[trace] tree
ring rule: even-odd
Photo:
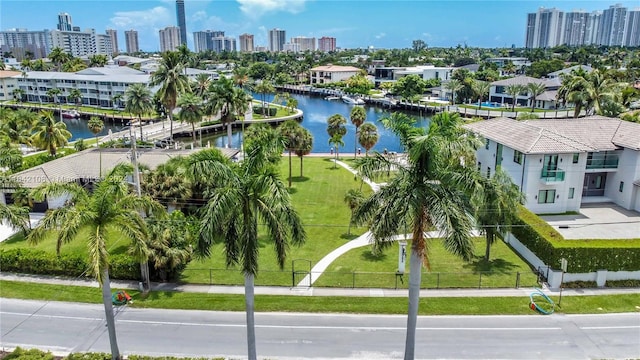
[[[452,79],[448,81],[450,82],[445,83],[444,86],[447,90],[451,91],[452,95],[452,104],[455,104],[456,93],[461,90],[463,86],[462,82],[456,79]]]
[[[344,142],[342,141],[342,137],[346,134],[347,130],[345,126],[346,124],[346,119],[342,115],[338,114],[334,114],[328,118],[327,123],[327,132],[330,138],[329,141],[330,144],[334,144],[336,148],[335,157],[334,167],[337,166],[337,161],[339,157],[339,147],[344,146]]]
[[[170,139],[173,140],[173,111],[176,107],[178,97],[189,90],[189,85],[187,77],[183,72],[184,64],[179,53],[174,51],[169,51],[162,54],[162,58],[158,69],[151,77],[150,86],[160,86],[158,93],[161,101],[166,109],[170,124]]]
[[[404,100],[410,100],[422,96],[426,89],[425,81],[418,75],[411,74],[400,78],[400,79],[393,84],[392,89],[393,93],[400,96]]]
[[[58,123],[54,118],[53,112],[44,110],[40,114],[40,119],[35,128],[32,137],[33,143],[41,149],[47,149],[50,156],[56,156],[58,148],[66,146],[72,135],[67,129],[65,123],[60,121]]]
[[[179,115],[180,120],[191,124],[192,130],[192,137],[194,145],[197,143],[195,129],[195,124],[202,121],[203,112],[203,106],[202,99],[195,95],[187,93],[181,96],[178,100],[177,106],[181,108]]]
[[[56,67],[56,70],[59,71],[61,70],[61,65],[71,59],[71,57],[69,54],[65,53],[63,49],[59,47],[54,47],[51,51],[48,56],[49,59],[53,62]]]
[[[473,175],[470,170],[451,160],[468,146],[467,140],[444,135],[440,132],[451,133],[455,130],[440,127],[437,131],[429,129],[427,135],[410,138],[406,163],[397,163],[385,157],[378,157],[377,167],[373,167],[362,175],[371,178],[374,172],[386,171],[392,161],[397,168],[397,173],[388,184],[365,200],[354,212],[354,224],[362,225],[368,224],[372,234],[374,251],[378,251],[392,244],[393,237],[407,228],[412,232],[409,287],[409,303],[405,352],[405,359],[414,359],[415,337],[421,278],[421,267],[423,263],[429,269],[429,239],[425,233],[434,228],[442,233],[444,248],[468,261],[473,256],[473,245],[470,239],[472,209],[468,197],[468,184]],[[459,123],[451,122],[446,124],[459,127]]]
[[[48,90],[47,89],[46,95],[53,100],[54,104],[59,104],[58,97],[62,92],[59,88],[52,88]],[[60,106],[59,111],[59,115],[61,122],[62,120],[62,111]]]
[[[211,84],[211,78],[209,74],[205,73],[202,73],[197,75],[195,83],[192,84],[192,93],[201,98],[204,98]]]
[[[526,90],[530,93],[531,105],[531,111],[533,112],[535,108],[536,98],[540,95],[545,92],[546,87],[544,83],[540,82],[531,82],[526,85]]]
[[[354,189],[349,189],[345,194],[344,201],[350,209],[351,213],[351,217],[349,222],[348,231],[347,235],[351,235],[350,230],[353,222],[352,220],[354,212],[361,204],[365,198],[362,191]]]
[[[291,156],[293,151],[294,151],[299,147],[301,142],[304,135],[303,129],[301,125],[295,120],[291,119],[287,120],[281,125],[278,128],[282,137],[284,141],[284,147],[288,152],[289,168],[288,187],[290,188],[292,184],[292,160]]]
[[[208,114],[215,114],[220,113],[220,120],[222,124],[227,126],[227,136],[228,140],[227,147],[232,148],[232,125],[236,120],[238,114],[243,116],[248,108],[248,104],[250,100],[246,93],[242,89],[234,87],[231,79],[221,76],[216,82],[212,83],[207,96],[209,100],[205,107]]]
[[[313,136],[311,132],[305,128],[302,128],[302,134],[299,145],[294,151],[297,156],[300,157],[300,176],[303,177],[303,157],[311,152],[313,145]]]
[[[187,161],[185,157],[178,156],[170,159],[165,163],[160,165],[153,171],[147,172],[143,175],[142,188],[142,193],[147,195],[166,206],[170,212],[176,209],[182,208],[192,198],[194,191],[194,182],[187,174]]]
[[[484,81],[479,81],[477,80],[473,82],[473,90],[477,97],[478,96],[479,101],[481,104],[484,100],[486,98],[484,97],[489,95],[491,85],[490,82]],[[480,108],[480,105],[477,107]]]
[[[62,64],[62,71],[65,72],[77,72],[87,68],[87,66],[81,58],[77,57],[73,58],[71,58],[67,61]]]
[[[89,256],[90,270],[101,286],[111,350],[112,359],[120,359],[120,353],[118,348],[110,287],[108,250],[107,241],[115,236],[127,239],[131,242],[132,255],[139,261],[147,262],[148,252],[145,241],[148,235],[145,223],[139,211],[152,211],[160,217],[164,208],[147,198],[141,198],[131,194],[124,175],[130,172],[130,166],[120,164],[110,171],[106,178],[98,183],[92,195],[80,185],[73,183],[49,183],[35,189],[32,194],[35,201],[64,196],[68,198],[66,206],[48,211],[27,237],[28,242],[32,244],[40,243],[52,231],[57,232],[57,251],[59,255],[61,246],[79,237],[81,229],[87,229],[89,234],[86,239]]]
[[[358,135],[358,141],[361,146],[365,148],[365,154],[367,157],[369,151],[377,142],[379,138],[377,127],[372,123],[368,122],[363,124]]]
[[[137,83],[128,87],[125,93],[125,111],[126,111],[138,117],[138,124],[140,127],[140,140],[143,140],[142,125],[142,121],[141,116],[150,112],[153,111],[153,101],[151,92],[145,84],[141,83]]]
[[[512,97],[512,111],[514,111],[515,110],[515,106],[517,102],[517,96],[522,93],[526,91],[526,87],[524,85],[516,84],[512,84],[514,85],[509,85],[505,87],[505,92]]]
[[[235,85],[243,89],[245,88],[249,81],[249,69],[245,67],[236,67],[233,71],[233,80]]]
[[[271,94],[275,92],[275,88],[273,86],[269,81],[264,80],[255,84],[254,89],[254,91],[258,92],[261,96],[262,106],[262,114],[264,118],[266,116],[265,112],[266,108],[265,103],[265,98],[266,94]]]
[[[239,165],[233,164],[216,149],[207,150],[194,155],[191,161],[190,171],[195,179],[215,179],[215,185],[210,181],[204,184],[207,203],[203,209],[200,234],[199,251],[206,256],[210,256],[210,249],[213,243],[219,240],[224,243],[227,267],[239,264],[244,276],[247,325],[248,359],[253,360],[257,358],[256,353],[254,311],[254,279],[258,271],[258,260],[260,245],[258,235],[258,227],[273,243],[279,267],[283,268],[289,243],[300,245],[306,240],[306,234],[299,216],[291,204],[290,196],[285,186],[279,178],[274,164],[269,160],[282,153],[282,146],[277,133],[249,144],[245,160]]]
[[[25,206],[9,205],[0,202],[0,224],[5,223],[5,222],[9,225],[14,228],[20,229],[21,231],[26,232],[29,228],[29,208]],[[2,183],[5,184],[5,180],[3,179]],[[0,154],[1,153],[4,149],[0,150]]]
[[[479,173],[475,182],[476,186],[473,201],[475,209],[475,218],[479,227],[484,234],[486,239],[485,261],[489,262],[491,245],[495,242],[497,236],[503,236],[508,231],[510,231],[511,226],[517,218],[518,207],[525,202],[525,198],[521,191],[513,184],[512,180],[506,172],[499,168],[497,168],[492,178],[485,177]]]
[[[25,94],[25,90],[17,88],[15,89],[14,89],[12,94],[13,94],[14,99],[18,101],[19,102],[23,102],[24,100]]]
[[[76,109],[77,109],[79,104],[81,104],[82,96],[80,89],[74,88],[72,89],[70,89],[68,98],[76,105]]]
[[[98,135],[104,128],[104,123],[99,117],[95,116],[91,116],[91,117],[88,123],[88,127],[90,131],[94,134],[96,141],[96,146],[100,152],[99,157],[99,175],[102,179],[102,161],[101,148],[100,148]]]
[[[107,64],[108,60],[107,55],[101,54],[97,54],[89,57],[89,67],[103,67]]]
[[[412,41],[412,48],[415,53],[419,53],[423,51],[422,50],[426,49],[427,45],[423,40],[419,39]]]
[[[390,130],[400,138],[400,143],[406,151],[409,147],[413,137],[424,135],[424,129],[420,127],[415,127],[416,119],[400,112],[393,112],[390,117],[380,119],[380,121],[384,127]]]
[[[350,119],[352,124],[356,127],[354,143],[354,160],[357,156],[357,143],[359,132],[359,128],[366,120],[366,112],[364,108],[359,106],[352,107],[350,114]]]

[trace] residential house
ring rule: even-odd
[[[14,99],[13,91],[18,88],[18,81],[16,77],[22,73],[18,71],[0,70],[0,101],[10,100]]]
[[[515,77],[496,81],[491,83],[489,98],[489,102],[508,105],[514,104],[513,96],[507,92],[507,87],[513,85],[519,85],[526,86],[531,83],[538,83],[545,85],[545,92],[535,97],[536,101],[535,108],[542,109],[555,109],[559,107],[556,99],[557,91],[561,85],[560,78],[545,79],[541,79],[525,76],[517,76]],[[516,106],[531,107],[533,98],[530,92],[526,90],[515,96]]]
[[[358,68],[350,66],[327,65],[323,66],[320,66],[310,69],[310,85],[333,83],[346,80],[355,75],[362,70]]]
[[[489,177],[499,166],[510,175],[513,181],[526,196],[526,207],[536,213],[562,213],[579,210],[582,203],[591,202],[612,202],[626,209],[640,211],[640,124],[599,116],[592,116],[578,119],[554,119],[519,121],[507,118],[496,118],[464,125],[466,129],[485,138],[485,145],[477,150],[477,167]]]

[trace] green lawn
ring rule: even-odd
[[[517,277],[519,272],[519,286],[524,287],[538,286],[537,279],[527,264],[505,244],[499,241],[492,245],[490,263],[484,262],[484,255],[485,245],[484,238],[475,238],[474,242],[476,246],[475,258],[469,263],[447,252],[439,239],[435,239],[431,242],[430,251],[430,271],[423,269],[422,282],[422,288],[507,288],[516,286]],[[379,255],[372,254],[370,246],[352,250],[337,259],[315,283],[316,286],[341,287],[408,288],[408,263],[410,248],[410,241],[407,245],[407,261],[406,266],[407,272],[402,279],[396,277],[398,262],[399,244],[395,243]]]
[[[389,314],[406,314],[408,301],[404,298],[350,297],[319,297],[256,295],[255,300],[255,310],[259,312],[302,312],[335,313]],[[490,297],[420,298],[419,315],[537,315],[528,307],[529,297]],[[137,308],[155,308],[230,311],[244,311],[244,295],[238,295],[171,292],[152,291],[146,298],[142,298],[136,290],[129,291],[134,300],[129,306]],[[102,303],[100,289],[88,287],[0,281],[3,297],[10,298],[93,303]],[[636,294],[592,296],[564,296],[562,300],[562,308],[557,308],[556,312],[571,314],[639,312],[640,300]],[[557,296],[552,296],[553,300],[557,302]]]

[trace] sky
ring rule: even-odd
[[[539,7],[552,8],[567,11],[582,9],[588,11],[603,10],[616,3],[632,8],[640,7],[640,1],[611,1],[589,0],[584,1],[504,0],[500,1],[460,0],[255,0],[185,0],[185,6],[189,48],[193,49],[193,31],[220,30],[227,36],[236,37],[243,33],[255,34],[254,45],[268,46],[268,29],[278,28],[286,31],[287,40],[296,36],[319,37],[326,36],[335,37],[339,48],[410,48],[413,40],[421,40],[433,47],[454,47],[459,44],[474,47],[520,47],[524,46],[526,13],[536,12]],[[30,30],[56,29],[57,13],[66,12],[72,16],[73,25],[82,29],[93,28],[100,34],[109,29],[118,29],[118,42],[121,52],[125,49],[124,30],[135,29],[139,34],[139,44],[142,51],[159,51],[158,30],[168,26],[177,26],[174,0],[59,0],[0,0],[0,29],[23,28]]]

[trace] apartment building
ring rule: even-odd
[[[139,44],[138,36],[138,32],[137,31],[132,29],[132,30],[125,31],[125,35],[126,49],[127,53],[132,54],[140,51]]]
[[[254,50],[254,35],[246,33],[239,35],[239,37],[240,47],[239,45],[240,52],[253,52]]]
[[[284,45],[286,41],[286,31],[276,28],[269,30],[269,50],[273,52],[280,52],[284,50]]]
[[[322,36],[318,41],[318,50],[324,52],[332,52],[336,50],[336,38],[334,37],[326,37]]]
[[[0,31],[0,50],[2,53],[9,52],[13,54],[13,57],[20,61],[24,59],[26,54],[30,53],[34,59],[44,58],[48,56],[52,48],[51,43],[51,38],[49,30],[44,30],[32,31],[21,28],[2,31]]]
[[[160,51],[163,52],[168,51],[172,51],[176,50],[179,45],[181,44],[180,39],[180,32],[178,27],[170,26],[160,30],[159,31]]]

